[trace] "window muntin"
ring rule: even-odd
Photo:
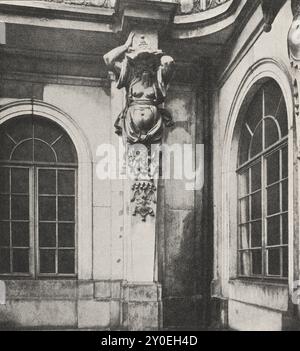
[[[238,225],[238,272],[240,276],[251,277],[288,278],[288,179],[287,114],[285,102],[279,86],[274,82],[268,82],[259,89],[249,106],[242,128],[239,147],[238,184]]]
[[[0,254],[0,275],[25,276],[74,276],[76,272],[76,199],[77,155],[73,144],[68,135],[56,123],[37,117],[19,117],[6,122],[0,129]]]

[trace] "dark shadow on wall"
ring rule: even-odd
[[[192,209],[182,219],[181,227],[182,231],[178,233],[171,232],[165,233],[166,237],[165,268],[163,286],[163,317],[165,329],[178,329],[182,330],[197,329],[201,330],[204,326],[203,318],[204,302],[197,280],[199,276],[197,260],[197,256],[201,254],[198,250],[195,239],[195,214]],[[175,211],[167,210],[166,220],[172,220],[176,215],[178,221],[178,215]],[[179,240],[175,237],[180,235],[181,239]]]

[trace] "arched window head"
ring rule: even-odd
[[[77,164],[77,155],[73,143],[65,131],[57,124],[39,117],[33,116],[35,117],[17,117],[3,124],[0,129],[0,138],[1,142],[0,157],[0,161],[21,161],[37,163],[37,162],[54,163]]]
[[[238,251],[239,265],[238,274],[242,276],[285,279],[288,275],[288,137],[288,124],[286,104],[281,89],[275,81],[270,80],[263,83],[251,99],[243,120],[239,144],[238,167],[238,211],[239,215],[238,222]]]

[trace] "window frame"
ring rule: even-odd
[[[20,273],[16,272],[4,273],[0,273],[0,277],[6,279],[74,279],[78,277],[78,163],[50,162],[24,161],[13,160],[0,160],[0,167],[12,169],[19,168],[28,169],[29,173],[29,194],[29,249],[29,273]],[[64,273],[40,273],[38,228],[39,224],[38,211],[38,169],[46,169],[59,171],[60,170],[70,170],[74,171],[74,200],[74,273],[70,274]],[[28,118],[30,124],[30,119],[39,118],[39,115],[27,115],[22,118]],[[11,230],[10,228],[10,253],[13,250]],[[62,127],[58,125],[62,130],[65,135],[69,137],[67,132]],[[10,267],[12,270],[12,257],[10,257]],[[8,222],[12,222],[11,213],[10,213]],[[10,177],[10,196],[11,198],[11,175]],[[58,241],[56,244],[56,250],[58,250]],[[49,123],[53,123],[54,122],[48,119]],[[56,253],[56,261],[58,256]],[[57,263],[56,265],[56,272],[57,270]]]
[[[265,123],[266,119],[271,118],[275,121],[280,132],[281,130],[278,122],[274,116],[269,115],[265,115],[265,95],[263,86],[271,82],[269,80],[261,85],[257,92],[262,88],[262,104],[263,110],[262,117],[260,121],[253,132],[252,139],[249,145],[248,152],[248,160],[240,165],[238,160],[238,165],[236,169],[237,183],[237,250],[236,263],[237,278],[245,280],[274,281],[274,282],[287,283],[289,279],[289,269],[287,266],[287,276],[283,276],[284,269],[283,264],[283,250],[287,248],[287,258],[289,261],[289,240],[287,244],[283,244],[282,216],[287,215],[288,219],[288,231],[287,235],[289,239],[289,207],[284,212],[282,208],[282,185],[285,181],[290,182],[289,171],[287,173],[287,177],[283,177],[282,151],[286,148],[289,155],[289,132],[282,138],[282,131],[279,135],[279,140],[265,148]],[[251,196],[257,192],[250,191],[251,179],[251,169],[256,163],[261,163],[261,188],[256,191],[261,193],[262,216],[258,219],[251,219]],[[280,216],[280,245],[268,245],[267,240],[267,228],[268,218]],[[267,161],[270,156],[279,151],[280,155],[279,168],[280,175],[277,181],[268,185],[267,182]],[[267,210],[268,203],[267,200],[267,189],[277,184],[279,185],[280,203],[280,212],[268,215]],[[268,274],[268,253],[270,248],[280,248],[280,275],[274,275]],[[251,158],[251,150],[254,133],[261,122],[263,134],[262,137],[262,151]],[[252,248],[251,241],[251,223],[261,221],[262,230],[261,235],[261,247],[257,248]],[[262,251],[262,274],[253,274],[252,257],[252,252],[256,249]],[[241,224],[241,208],[240,201],[248,197],[249,215],[249,220]],[[240,228],[244,225],[248,225],[249,237],[249,243],[247,249],[241,249],[241,237]],[[241,187],[240,182],[242,173],[249,172],[248,184],[249,188],[246,195],[240,195]],[[242,274],[241,263],[242,263],[241,254],[243,252],[249,253],[249,274]],[[237,158],[239,161],[240,154],[241,142],[239,139]],[[248,111],[244,117],[242,124],[247,124]],[[279,86],[281,93],[281,99],[286,103],[283,93]],[[256,96],[253,96],[249,104],[250,106]],[[290,195],[288,192],[288,201]],[[273,82],[278,85],[276,81]]]

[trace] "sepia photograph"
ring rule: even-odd
[[[97,333],[97,349],[114,346],[124,350],[140,347],[175,346],[199,348],[202,332],[245,332],[300,331],[300,0],[0,0],[0,335],[9,331],[88,331]]]

